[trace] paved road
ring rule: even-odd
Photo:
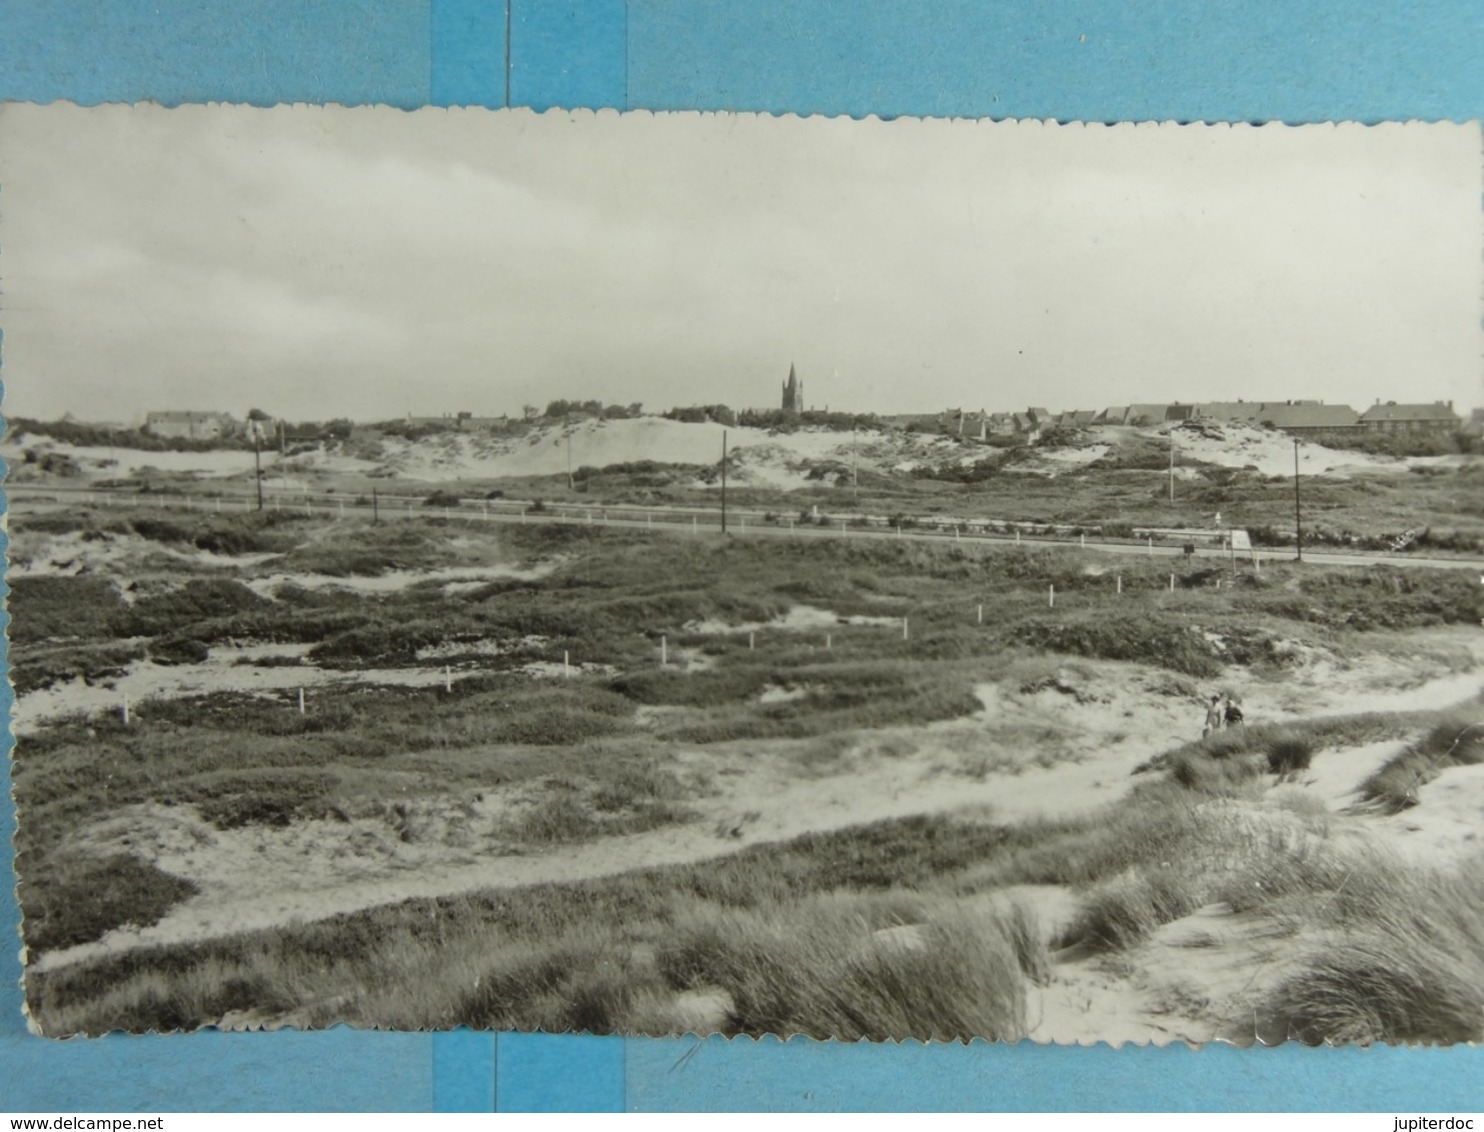
[[[961,531],[852,525],[833,517],[820,524],[785,517],[767,521],[765,517],[779,513],[747,509],[729,510],[728,533],[734,537],[776,537],[825,539],[908,540],[990,547],[1016,544],[1073,547],[1101,553],[1159,558],[1199,558],[1231,560],[1230,550],[1199,546],[1187,555],[1184,540],[1120,540],[979,530]],[[376,513],[381,519],[444,518],[471,523],[550,523],[686,533],[720,533],[720,515],[717,509],[623,505],[546,504],[541,512],[531,512],[529,501],[500,500],[449,508],[428,507],[422,497],[379,495]],[[255,498],[231,485],[211,486],[228,494],[205,496],[111,492],[55,485],[41,486],[18,484],[5,488],[12,501],[33,506],[97,505],[129,512],[188,510],[228,514],[249,512],[256,507]],[[1362,553],[1307,549],[1303,560],[1319,565],[1361,567],[1382,564],[1408,568],[1484,570],[1481,559],[1429,557],[1414,554]],[[333,519],[371,516],[371,507],[321,496],[265,494],[267,508]],[[1292,561],[1295,552],[1283,548],[1238,553],[1239,561],[1275,562]],[[1023,524],[1028,528],[1045,529],[1043,524]]]

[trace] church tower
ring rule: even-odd
[[[783,385],[782,402],[783,412],[796,414],[804,412],[803,392],[802,383],[798,379],[794,365],[791,364],[790,371],[787,382]]]

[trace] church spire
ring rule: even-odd
[[[797,376],[795,365],[791,362],[788,379],[783,387],[782,408],[784,412],[799,413],[803,411],[803,402],[802,385]]]

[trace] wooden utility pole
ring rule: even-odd
[[[1175,435],[1173,427],[1170,432],[1169,477],[1169,501],[1172,506],[1174,504],[1175,472]]]
[[[1296,534],[1297,561],[1302,562],[1302,539],[1300,493],[1299,448],[1299,438],[1293,438],[1295,471],[1294,482]]]
[[[858,500],[858,467],[857,434],[856,429],[853,425],[852,432],[852,482],[854,494]]]
[[[726,496],[727,480],[727,430],[723,428],[721,471],[721,530],[723,534],[727,533],[727,500]]]
[[[255,477],[257,508],[260,513],[264,508],[261,465],[261,422],[254,420],[251,425],[254,442],[255,466]]]

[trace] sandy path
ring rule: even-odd
[[[1021,693],[988,686],[979,689],[986,708],[971,720],[862,733],[838,761],[811,772],[797,762],[797,745],[726,743],[681,754],[689,769],[712,772],[717,792],[694,802],[700,818],[685,825],[518,855],[439,845],[418,847],[374,861],[347,850],[344,832],[331,823],[298,823],[290,832],[252,829],[253,844],[232,833],[206,831],[199,859],[153,853],[162,868],[196,881],[203,891],[174,908],[153,927],[118,929],[96,942],[35,957],[33,969],[46,970],[143,946],[180,943],[331,916],[414,898],[609,876],[626,871],[714,859],[750,844],[783,841],[808,833],[918,814],[957,812],[998,823],[1083,813],[1119,798],[1131,787],[1133,769],[1195,728],[1193,705],[1149,690],[1160,681],[1126,666],[1094,666],[1100,698],[1083,701],[1054,691]],[[1381,711],[1450,704],[1478,691],[1481,677],[1467,674],[1440,677],[1411,689],[1365,693],[1365,709]],[[1329,677],[1307,697],[1309,714],[1349,710],[1356,691]],[[1290,683],[1247,688],[1245,700],[1254,718],[1271,717]],[[1063,762],[1038,766],[1035,752],[1044,744],[1061,744]],[[989,747],[1001,751],[998,762],[975,763]],[[1021,753],[1010,749],[1018,736],[1025,744]]]

